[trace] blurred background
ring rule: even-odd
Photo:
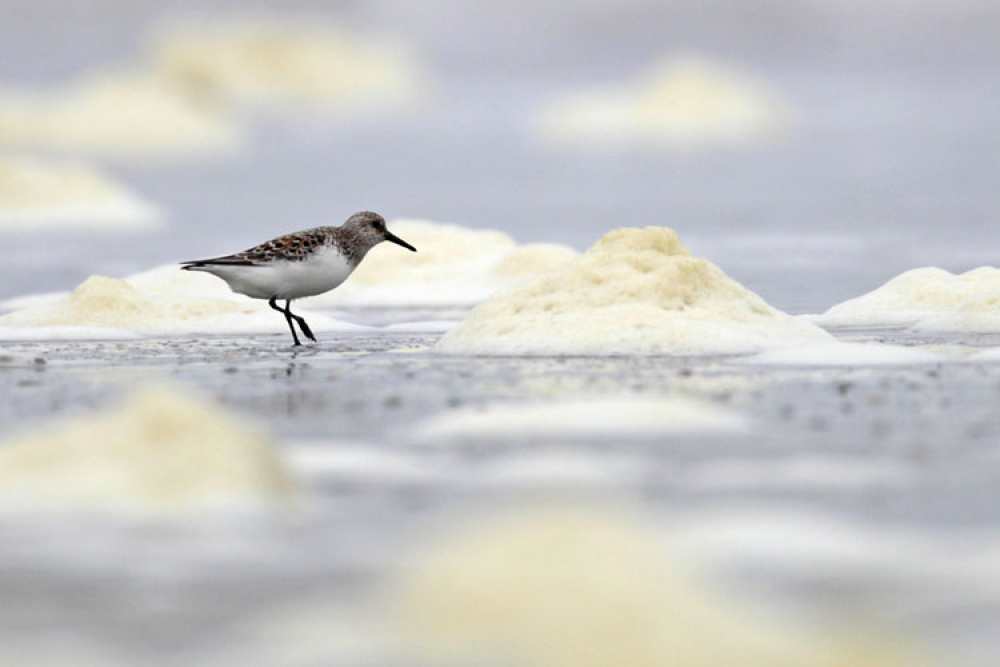
[[[851,0],[666,2],[634,0],[563,2],[508,1],[487,6],[441,0],[418,2],[68,2],[7,0],[0,34],[0,144],[5,154],[62,155],[88,160],[162,211],[162,224],[152,233],[99,235],[73,227],[40,237],[17,228],[16,248],[0,267],[0,297],[71,287],[91,273],[120,275],[157,264],[247,247],[277,234],[319,224],[337,224],[357,209],[507,231],[524,241],[559,241],[583,249],[610,228],[625,225],[670,225],[697,254],[708,257],[779,308],[813,313],[874,287],[905,269],[932,264],[958,271],[993,261],[1000,108],[1000,9],[990,0],[857,2]],[[669,109],[669,80],[658,91],[649,73],[673,61],[695,63],[693,78],[722,69],[721,91],[708,81],[706,109],[687,109],[689,126],[662,141],[653,133],[616,139],[624,123],[606,115],[656,114],[656,94]],[[192,118],[126,109],[156,93],[135,82],[171,79],[206,114]],[[748,102],[738,88],[748,82],[763,107],[722,121],[722,130],[698,126],[698,118]],[[315,74],[273,95],[259,95],[269,81],[295,79],[297,70]],[[102,78],[131,77],[124,90],[99,89]],[[242,29],[258,44],[222,44]],[[597,109],[572,100],[597,90]],[[578,127],[553,141],[549,127]]]

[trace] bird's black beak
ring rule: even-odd
[[[416,248],[390,232],[386,231],[385,234],[385,240],[389,241],[396,244],[408,249],[411,251],[416,252],[417,250]]]

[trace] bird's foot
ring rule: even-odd
[[[296,318],[297,323],[298,323],[303,334],[310,340],[317,343],[317,339],[309,326],[303,318]]]

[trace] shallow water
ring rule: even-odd
[[[246,636],[246,625],[295,605],[320,600],[324,618],[346,608],[363,615],[419,531],[435,520],[484,508],[555,499],[639,504],[691,559],[715,578],[809,618],[834,619],[861,613],[880,627],[919,637],[950,657],[946,664],[986,664],[997,647],[992,627],[1000,616],[1000,590],[996,590],[1000,515],[994,492],[1000,480],[995,443],[999,433],[1000,364],[953,362],[912,367],[778,368],[745,365],[739,358],[468,358],[433,355],[434,334],[338,334],[304,349],[291,349],[284,337],[183,339],[5,344],[0,370],[0,422],[30,430],[53,415],[103,404],[138,382],[170,382],[197,387],[275,436],[305,486],[305,503],[295,511],[151,523],[89,517],[80,520],[1,517],[0,592],[20,604],[5,606],[0,643],[10,643],[27,629],[76,641],[100,657],[112,648],[135,660],[222,659],[288,649],[271,635]],[[417,427],[423,420],[458,406],[622,393],[698,398],[750,418],[746,433],[667,435],[651,439],[623,435],[615,441],[467,439],[428,442]],[[935,344],[885,331],[854,331],[850,339]],[[980,337],[963,344],[992,343]]]

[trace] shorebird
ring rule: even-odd
[[[291,312],[290,305],[293,300],[316,295],[332,290],[344,282],[373,247],[384,241],[389,241],[415,252],[416,248],[389,232],[383,217],[369,210],[352,214],[340,227],[325,226],[309,229],[278,237],[238,253],[209,259],[181,262],[182,269],[207,272],[227,282],[232,291],[257,299],[266,299],[271,308],[283,314],[291,331],[295,347],[301,345],[295,326],[297,324],[305,336],[312,341],[316,339],[304,318]],[[283,309],[278,304],[279,299],[285,302]]]

